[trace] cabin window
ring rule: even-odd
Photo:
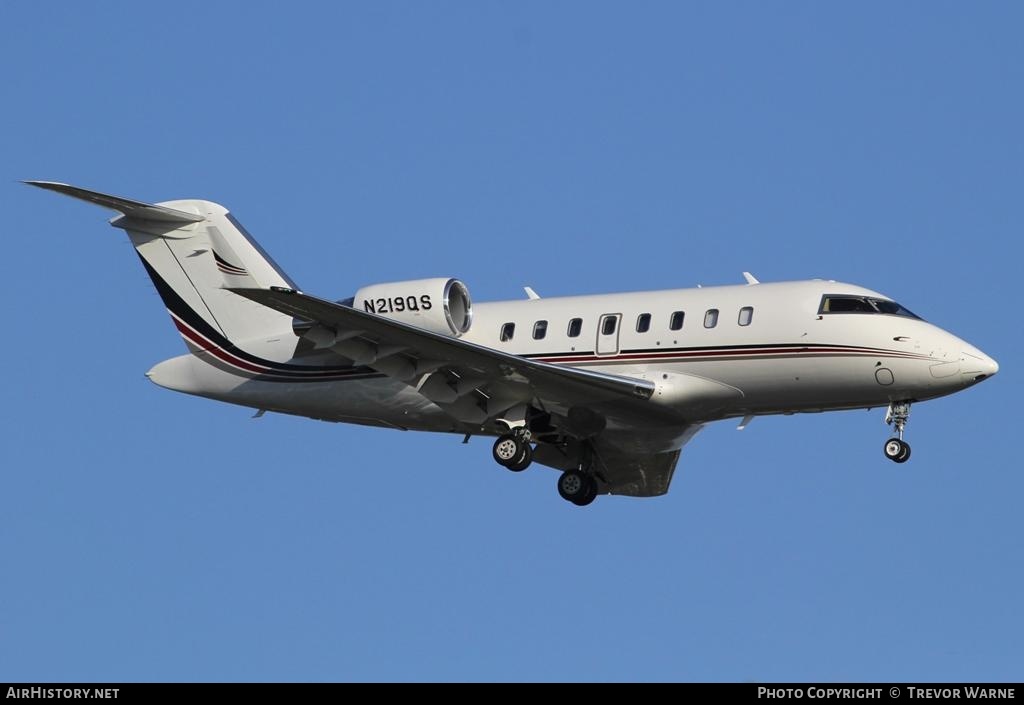
[[[646,333],[650,328],[651,318],[651,314],[647,313],[643,313],[638,316],[636,324],[636,331],[639,333]]]
[[[718,319],[719,311],[718,309],[710,309],[706,311],[704,322],[704,328],[714,328],[717,324]]]
[[[615,333],[618,319],[617,316],[610,315],[605,317],[602,326],[602,335],[611,335]]]
[[[574,318],[569,321],[567,333],[568,337],[572,338],[580,336],[583,320],[580,318]]]
[[[683,311],[676,311],[671,314],[669,328],[674,331],[679,330],[683,327],[684,319],[684,315],[685,315]]]
[[[511,341],[514,335],[515,329],[515,323],[509,322],[503,325],[501,329],[500,338],[500,342],[506,342]]]
[[[535,323],[533,329],[533,338],[536,340],[540,340],[545,338],[548,324],[547,320],[540,320]]]
[[[740,309],[738,319],[738,324],[741,326],[748,326],[752,322],[753,308],[748,306]]]

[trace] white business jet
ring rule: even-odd
[[[903,439],[911,404],[960,391],[996,374],[999,365],[977,348],[917,316],[888,297],[858,286],[821,280],[761,284],[747,272],[745,285],[542,299],[529,287],[523,300],[473,304],[465,284],[449,277],[364,286],[350,299],[334,302],[303,293],[223,206],[199,199],[149,204],[53,182],[28,181],[32,185],[119,211],[110,224],[126,231],[190,352],[157,364],[146,375],[161,387],[257,409],[338,422],[456,434],[494,436],[493,459],[514,472],[536,462],[562,471],[556,486],[562,498],[583,507],[600,495],[656,496],[667,492],[681,449],[707,422],[737,418],[742,428],[758,415],[884,407],[894,434],[884,445],[885,456],[900,464],[910,458],[910,445]]]

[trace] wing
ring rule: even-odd
[[[359,365],[363,365],[416,386],[419,392],[463,423],[481,424],[518,404],[538,399],[555,407],[571,407],[617,401],[646,402],[654,392],[654,385],[649,381],[607,374],[530,360],[321,299],[289,289],[276,287],[271,289],[231,289],[236,293],[278,311],[320,324],[308,336]]]
[[[679,454],[677,449],[701,427],[685,422],[670,408],[650,401],[656,387],[649,381],[531,360],[294,291],[276,286],[269,289],[230,289],[238,294],[270,308],[316,324],[304,336],[321,348],[327,348],[361,366],[366,366],[410,385],[457,421],[464,432],[497,429],[491,423],[517,405],[530,404],[552,415],[552,426],[577,440],[557,446],[539,444],[535,460],[542,464],[564,469],[577,466],[586,453],[592,453],[593,466],[605,492],[635,496],[661,495],[667,491]],[[665,438],[665,452],[655,452],[637,441],[637,427],[644,427],[644,439]]]

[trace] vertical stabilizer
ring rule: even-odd
[[[291,329],[290,317],[233,294],[224,287],[268,288],[272,286],[298,288],[222,205],[202,200],[181,200],[150,204],[54,182],[30,181],[26,183],[118,211],[121,215],[112,220],[111,224],[126,231],[174,321],[190,348],[208,349],[288,333]]]

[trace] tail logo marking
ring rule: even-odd
[[[228,262],[215,251],[213,253],[218,268],[222,273],[239,276],[244,276],[248,275],[247,269],[232,264]]]

